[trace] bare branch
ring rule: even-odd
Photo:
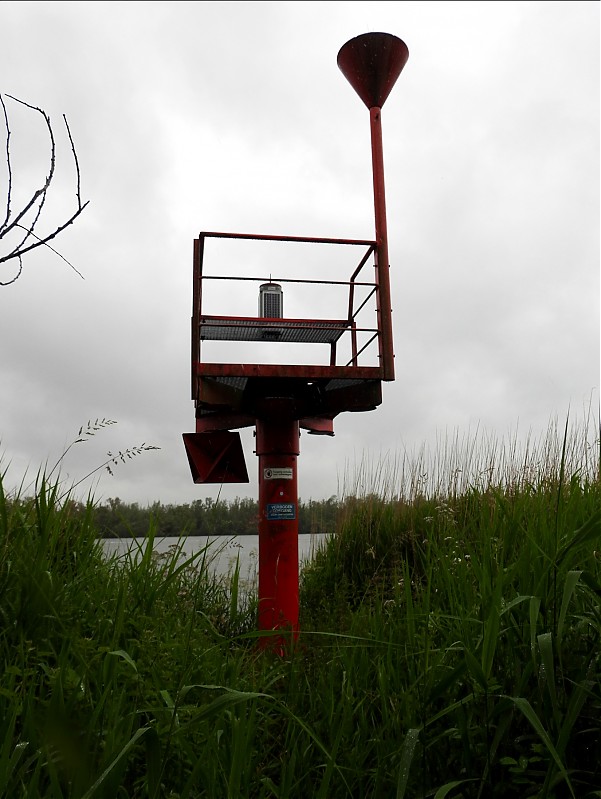
[[[41,196],[40,205],[34,223],[31,227],[33,229],[39,218],[43,204],[44,204],[47,192],[53,178],[55,169],[55,162],[56,148],[54,135],[49,116],[41,109],[31,105],[12,96],[7,94],[7,97],[41,114],[45,120],[51,144],[50,165],[50,171],[42,188],[38,189],[13,222],[7,226],[0,234],[0,238],[2,237],[18,224],[21,220],[34,205]],[[28,236],[26,236],[23,242],[27,240]],[[19,250],[15,249],[15,253]]]
[[[86,203],[79,209],[64,223],[56,228],[54,231],[43,238],[37,238],[32,230],[33,229],[22,228],[28,231],[28,237],[32,235],[38,239],[36,242],[26,247],[22,247],[17,253],[13,252],[6,256],[0,258],[0,263],[2,263],[25,254],[38,247],[46,244],[53,239],[68,227],[83,211],[89,203],[87,200]],[[20,225],[17,227],[24,227]]]
[[[33,237],[37,239],[39,243],[45,245],[63,260],[83,279],[85,279],[83,275],[60,253],[48,244],[47,245],[47,240],[40,240],[37,236],[33,231],[28,231]],[[28,249],[31,249],[38,245],[33,245]],[[70,220],[69,224],[73,221],[74,220]],[[56,235],[58,231],[54,234],[52,235]],[[20,224],[19,227],[23,227]],[[0,263],[2,260],[0,258]]]
[[[0,281],[0,285],[5,286],[9,285],[15,282],[21,276],[23,266],[21,257],[18,255],[19,268],[16,275],[8,281]]]
[[[80,174],[79,163],[74,143],[68,123],[66,115],[63,114],[63,118],[67,131],[71,145],[75,165],[76,169],[77,183],[76,197],[77,195],[78,208],[81,209],[82,208],[80,188]]]
[[[50,143],[49,172],[44,182],[17,213],[13,216],[12,204],[13,198],[13,171],[10,148],[11,133],[7,109],[1,94],[0,101],[3,109],[6,132],[6,159],[8,175],[8,185],[6,201],[6,217],[0,228],[0,239],[16,229],[23,230],[25,235],[16,243],[12,245],[8,253],[0,257],[0,264],[16,259],[20,262],[17,275],[7,282],[0,281],[0,285],[8,285],[16,281],[22,272],[23,265],[22,256],[39,246],[47,246],[73,269],[82,279],[83,276],[64,256],[48,244],[74,222],[87,206],[89,201],[82,203],[81,196],[81,178],[79,162],[74,142],[66,116],[62,115],[69,140],[76,173],[76,194],[77,208],[66,221],[56,226],[52,232],[38,236],[35,228],[40,223],[50,187],[55,175],[56,163],[56,145],[54,133],[49,115],[43,109],[7,94],[10,99],[40,114],[44,119]],[[30,221],[25,224],[25,217],[30,214]]]
[[[5,219],[0,228],[0,233],[5,228],[10,216],[10,210],[12,190],[12,167],[10,153],[10,138],[11,134],[6,106],[1,95],[0,96],[0,101],[3,111],[6,134],[6,154],[7,176],[6,214]]]

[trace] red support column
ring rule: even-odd
[[[299,452],[299,421],[284,419],[256,421],[256,453],[259,459],[259,548],[258,627],[260,631],[284,629],[292,632],[295,638],[298,632],[299,590],[297,459]],[[265,636],[261,644],[280,649],[285,638]]]
[[[381,330],[380,345],[380,358],[385,380],[394,380],[394,361],[389,270],[388,242],[384,174],[381,116],[381,108],[373,106],[370,110],[370,120],[372,151],[372,162],[374,197],[375,227],[377,246],[377,255],[376,274],[378,285],[378,311],[380,316],[379,325]]]

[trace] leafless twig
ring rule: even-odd
[[[49,115],[42,109],[7,94],[6,97],[40,114],[44,120],[50,143],[49,166],[48,174],[41,186],[33,192],[31,196],[17,212],[13,214],[13,168],[11,156],[11,132],[7,107],[0,94],[0,102],[3,112],[6,135],[6,162],[7,172],[6,207],[5,217],[0,227],[0,240],[17,229],[24,231],[24,235],[19,237],[16,243],[10,245],[6,254],[0,254],[0,264],[13,260],[18,262],[18,272],[8,281],[0,281],[0,285],[5,286],[15,282],[22,273],[23,265],[23,256],[37,247],[46,246],[65,261],[79,276],[84,277],[70,262],[48,243],[54,239],[78,218],[90,201],[81,202],[81,177],[78,157],[72,135],[65,114],[63,118],[70,144],[76,173],[76,210],[62,223],[57,225],[51,232],[39,235],[35,229],[41,222],[42,214],[55,173],[56,163],[56,144],[53,130]],[[25,221],[26,215],[30,215],[29,222]]]

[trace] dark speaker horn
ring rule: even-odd
[[[409,56],[408,48],[402,40],[391,34],[374,32],[361,35],[350,40],[342,46],[338,54],[337,61],[339,68],[368,108],[382,107],[407,61]]]

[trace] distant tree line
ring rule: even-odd
[[[96,506],[94,513],[96,527],[100,536],[107,538],[116,537],[145,537],[151,528],[157,536],[202,536],[213,535],[226,536],[258,534],[258,502],[248,498],[236,499],[230,502],[208,498],[195,500],[190,504],[177,505],[156,503],[143,508],[137,503],[124,503],[118,498],[109,498],[104,504]],[[299,534],[318,534],[334,532],[341,507],[334,496],[326,500],[303,502],[299,500],[298,509]]]

